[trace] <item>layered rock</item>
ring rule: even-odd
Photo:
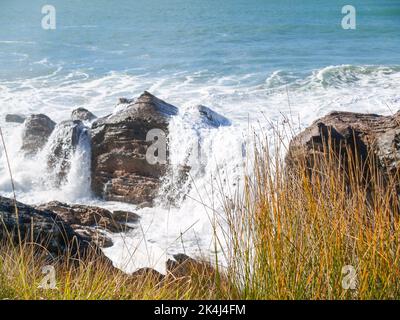
[[[289,147],[289,151],[286,160],[288,167],[296,169],[297,165],[302,162],[306,164],[310,170],[319,169],[314,167],[319,158],[324,156],[327,151],[327,146],[330,146],[337,155],[337,159],[342,159],[342,166],[345,170],[347,158],[351,157],[360,161],[360,167],[366,171],[371,164],[372,159],[375,163],[377,168],[381,170],[382,174],[387,180],[394,176],[400,168],[400,111],[392,116],[383,116],[375,114],[363,114],[348,112],[333,112],[316,121],[292,140]]]
[[[84,108],[78,108],[74,110],[73,109],[71,116],[71,120],[76,121],[78,121],[77,120],[90,122],[95,120],[98,117],[88,110]]]
[[[34,155],[40,151],[44,147],[53,131],[56,125],[57,124],[47,116],[43,114],[36,114],[28,116],[24,123],[24,127],[22,139],[22,151],[27,155]]]
[[[45,211],[53,212],[65,222],[73,228],[75,232],[89,239],[102,247],[108,247],[113,245],[112,241],[104,231],[113,233],[120,232],[124,232],[132,228],[125,224],[139,221],[139,216],[134,213],[125,211],[117,211],[114,213],[106,209],[93,206],[81,205],[71,205],[55,201],[50,202],[36,207],[37,209]]]
[[[93,123],[92,130],[92,188],[95,194],[107,200],[113,200],[148,206],[152,205],[160,187],[162,178],[167,170],[167,163],[150,163],[146,156],[149,146],[155,141],[148,141],[147,136],[150,131],[154,129],[161,130],[162,134],[168,135],[168,126],[170,118],[178,112],[177,108],[157,98],[146,91],[134,103],[126,105],[121,111],[107,117],[99,119]]]
[[[87,255],[95,253],[99,257],[107,261],[109,261],[95,244],[91,243],[91,239],[78,234],[56,214],[50,211],[44,211],[18,202],[14,203],[14,201],[0,196],[0,241],[11,241],[17,244],[21,241],[25,243],[38,244],[37,249],[44,248],[50,254],[49,258],[57,259],[69,256],[74,259],[83,258]]]

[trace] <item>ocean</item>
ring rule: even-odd
[[[281,123],[286,116],[296,120],[296,127],[303,128],[319,117],[335,110],[389,114],[400,109],[400,0],[331,1],[205,0],[131,0],[108,1],[104,0],[0,0],[0,124],[4,131],[10,155],[19,200],[31,204],[57,200],[133,210],[142,217],[140,226],[126,236],[113,235],[114,246],[104,250],[116,265],[129,272],[143,266],[151,266],[163,272],[165,259],[173,253],[214,254],[213,216],[220,213],[221,206],[214,189],[216,176],[224,176],[224,185],[231,188],[241,183],[243,163],[246,157],[243,153],[243,144],[250,127],[272,136],[271,123]],[[194,188],[180,191],[186,195],[179,208],[161,206],[143,209],[123,203],[105,202],[92,196],[88,184],[90,151],[85,147],[74,157],[68,183],[58,188],[47,182],[52,179],[40,161],[23,159],[20,151],[22,126],[4,122],[6,113],[45,113],[57,122],[68,119],[72,110],[78,107],[84,107],[101,117],[112,112],[119,97],[133,98],[147,90],[160,98],[179,107],[181,113],[171,124],[171,156],[177,163],[182,162],[193,147],[201,141],[203,158],[201,162],[191,168]],[[197,124],[192,111],[198,103],[207,106],[231,120],[231,126],[210,129]],[[0,195],[11,196],[10,180],[7,173],[4,152],[0,150]],[[42,7],[50,4],[56,9],[56,30],[42,29]],[[356,8],[356,29],[342,29],[342,7],[349,4]]]

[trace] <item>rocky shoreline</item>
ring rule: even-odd
[[[71,159],[81,139],[86,139],[90,142],[91,156],[91,188],[94,195],[107,201],[118,201],[137,205],[139,207],[151,207],[160,190],[163,179],[170,168],[170,163],[155,152],[151,155],[153,161],[149,161],[148,148],[160,138],[165,138],[167,143],[169,120],[178,113],[178,108],[144,91],[137,99],[120,98],[113,114],[99,118],[88,110],[80,108],[73,111],[69,120],[56,123],[46,115],[42,114],[23,115],[7,114],[4,120],[24,125],[21,151],[27,158],[33,158],[46,148],[46,159],[48,168],[56,173],[58,186],[63,184],[70,169]],[[98,252],[101,259],[106,259],[99,249],[113,246],[110,234],[126,232],[133,228],[140,218],[136,213],[123,211],[110,211],[99,207],[64,203],[54,201],[33,207],[17,202],[17,212],[27,213],[11,220],[16,211],[12,204],[14,200],[1,198],[0,203],[8,203],[2,209],[0,219],[7,221],[2,227],[1,239],[5,239],[7,233],[17,234],[18,229],[24,230],[22,239],[28,238],[28,229],[34,231],[30,238],[36,239],[55,257],[63,257],[67,249],[67,243],[74,242],[83,257],[86,251]],[[204,106],[196,106],[200,118],[211,127],[215,128],[231,124],[229,120]],[[188,259],[193,264],[195,260],[188,257],[184,260],[180,254],[178,261],[167,261],[166,267],[169,273],[182,269],[181,265]],[[189,167],[181,166],[181,177],[177,180],[185,181]],[[147,135],[151,130],[157,130],[155,135]],[[53,235],[53,228],[59,231]],[[64,229],[66,234],[61,234]]]
[[[91,112],[83,108],[76,109],[72,113],[70,119],[57,124],[45,115],[6,115],[6,121],[24,125],[22,151],[28,157],[33,157],[44,148],[50,137],[56,132],[63,133],[53,139],[47,160],[48,167],[57,172],[58,183],[62,184],[69,169],[71,157],[81,138],[87,138],[91,145],[91,187],[94,195],[108,201],[118,201],[134,204],[140,207],[151,207],[160,191],[163,179],[170,168],[169,162],[161,157],[158,151],[152,153],[153,162],[149,161],[149,149],[153,143],[162,138],[168,139],[168,129],[170,120],[179,112],[178,108],[146,92],[136,99],[120,99],[115,112],[103,118],[98,118]],[[116,211],[112,212],[98,207],[63,203],[55,201],[32,207],[0,196],[0,240],[11,240],[16,243],[30,239],[47,250],[52,259],[64,258],[68,250],[72,253],[71,258],[82,257],[93,252],[101,259],[110,263],[99,248],[113,246],[109,234],[125,232],[133,228],[140,218],[135,212]],[[399,196],[400,188],[397,177],[399,171],[400,145],[400,113],[390,116],[344,112],[333,112],[316,121],[291,141],[286,159],[287,167],[295,171],[298,162],[305,161],[312,172],[319,156],[325,155],[327,146],[334,146],[338,161],[346,162],[350,152],[359,159],[361,168],[374,160],[387,181],[396,181],[389,187],[393,187],[394,195]],[[177,276],[183,276],[189,273],[187,265],[205,268],[212,273],[212,267],[181,254],[166,262],[168,273]],[[212,127],[231,125],[229,120],[204,106],[198,106],[197,110],[200,117]],[[133,274],[153,273],[161,280],[164,276],[151,269],[140,269]],[[179,181],[185,181],[189,167],[182,166]],[[154,129],[158,129],[158,136],[147,134]]]

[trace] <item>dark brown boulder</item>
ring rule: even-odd
[[[369,168],[375,166],[381,173],[388,180],[399,172],[400,164],[400,111],[392,116],[383,116],[375,114],[364,114],[348,112],[333,112],[316,121],[292,140],[290,144],[286,160],[289,169],[295,169],[301,163],[306,164],[311,172],[317,172],[319,168],[315,168],[320,158],[325,156],[329,148],[336,155],[336,159],[341,159],[343,163],[337,164],[347,171],[348,159],[353,159],[359,162],[359,168],[363,168],[364,182],[367,183],[370,175]]]
[[[76,232],[90,239],[101,247],[108,247],[112,245],[111,239],[103,232],[106,231],[113,233],[127,231],[132,228],[126,225],[127,222],[135,222],[140,218],[134,213],[122,211],[117,211],[115,214],[108,210],[99,207],[83,205],[71,205],[55,201],[47,203],[36,207],[36,208],[45,211],[53,212],[65,222],[71,226]]]
[[[164,279],[164,275],[157,271],[151,268],[141,268],[134,272],[130,275],[130,279],[134,281],[140,280],[144,280],[151,281],[157,283],[161,283]]]
[[[55,213],[38,209],[18,202],[15,204],[12,199],[5,198],[0,196],[0,240],[6,242],[11,241],[17,244],[21,242],[38,244],[36,249],[45,248],[49,254],[49,258],[55,259],[62,258],[69,256],[73,259],[85,258],[85,256],[94,254],[105,261],[110,262],[95,244],[90,242],[90,238],[84,237],[77,233]]]
[[[22,140],[22,151],[27,155],[34,155],[40,151],[44,146],[46,144],[56,125],[57,124],[44,114],[36,114],[28,116],[24,123],[25,128],[24,128]]]
[[[73,110],[71,115],[71,119],[74,121],[78,120],[83,121],[89,121],[89,122],[94,120],[98,117],[91,112],[84,108],[78,108],[74,110]]]
[[[140,218],[140,216],[132,212],[120,210],[115,210],[117,211],[113,211],[113,218],[117,221],[121,223],[132,223],[137,222]]]
[[[150,164],[146,158],[147,149],[154,141],[146,141],[149,131],[155,129],[161,130],[167,136],[170,117],[177,114],[177,108],[157,98],[146,91],[133,103],[128,105],[122,110],[110,116],[99,119],[93,123],[92,130],[92,188],[95,194],[107,200],[127,202],[144,206],[151,206],[159,190],[162,178],[166,173],[168,167],[166,163]]]
[[[173,256],[174,260],[170,259],[166,262],[167,275],[177,278],[190,277],[194,276],[199,277],[205,276],[213,278],[217,275],[216,271],[213,266],[209,263],[202,261],[197,260],[190,257],[185,254],[176,254]]]

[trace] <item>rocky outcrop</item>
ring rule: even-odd
[[[44,114],[35,114],[31,115],[25,120],[22,141],[22,151],[27,155],[34,155],[42,149],[47,142],[55,127],[57,124]]]
[[[306,164],[311,171],[313,171],[318,159],[326,153],[328,144],[339,157],[336,159],[342,159],[342,167],[346,170],[346,162],[350,155],[360,161],[360,168],[362,168],[366,171],[370,166],[370,161],[373,160],[378,168],[387,179],[394,176],[400,168],[400,111],[392,116],[384,116],[373,114],[363,114],[348,112],[333,112],[316,121],[292,140],[289,147],[289,151],[286,160],[288,167],[296,169],[297,165],[302,162]],[[399,190],[399,184],[396,189]],[[365,181],[368,181],[367,176]]]
[[[24,115],[16,114],[8,114],[5,116],[5,120],[6,122],[15,123],[24,123],[24,122],[26,118]]]
[[[73,259],[84,258],[86,255],[95,253],[100,258],[109,261],[101,252],[101,251],[95,244],[91,243],[91,239],[78,234],[56,214],[50,211],[44,211],[18,202],[16,203],[12,200],[0,196],[0,241],[12,241],[16,244],[20,243],[20,239],[23,243],[37,244],[36,249],[45,248],[49,254],[49,258],[54,259],[61,258],[69,256]]]
[[[90,122],[95,120],[96,118],[97,120],[97,116],[96,116],[91,112],[84,108],[78,108],[74,110],[73,109],[71,116],[71,120],[75,121],[77,120]]]
[[[158,163],[152,164],[147,160],[146,155],[148,148],[154,141],[147,141],[147,135],[150,130],[157,129],[168,135],[168,126],[170,117],[177,114],[177,108],[157,98],[146,91],[134,103],[126,105],[122,110],[107,117],[99,119],[93,123],[92,130],[92,188],[95,194],[107,200],[121,201],[146,206],[150,206],[157,194],[163,177],[167,170],[167,163]]]
[[[125,211],[117,211],[114,213],[108,210],[101,208],[92,206],[80,205],[70,205],[56,201],[51,202],[35,207],[39,210],[53,212],[66,223],[72,227],[75,231],[77,233],[89,239],[101,247],[108,247],[113,245],[112,241],[104,231],[114,233],[127,231],[132,228],[125,224],[139,221],[139,216],[134,213]]]

